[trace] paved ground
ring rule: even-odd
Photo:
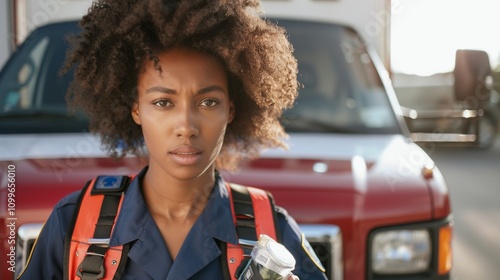
[[[439,147],[434,151],[429,152],[446,179],[451,193],[455,224],[454,233],[454,264],[452,280],[500,280],[500,134],[494,146],[489,150],[484,151],[472,149]]]

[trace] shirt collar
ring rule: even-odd
[[[238,240],[235,225],[233,220],[229,196],[229,191],[223,178],[216,172],[216,181],[210,198],[204,211],[201,216],[206,219],[207,228],[212,232],[212,236],[227,243],[238,244]]]
[[[148,167],[145,167],[131,182],[124,199],[122,205],[110,242],[110,246],[116,246],[125,244],[143,238],[147,238],[147,236],[142,237],[146,231],[146,226],[153,221],[141,191],[143,178],[147,171]],[[204,219],[201,222],[205,224],[205,228],[210,231],[213,237],[227,243],[237,244],[238,240],[235,227],[233,221],[228,191],[225,180],[217,172],[215,184],[206,207],[198,219]]]

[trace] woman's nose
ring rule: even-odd
[[[189,107],[191,106],[183,106],[178,112],[178,117],[174,120],[176,121],[175,126],[175,133],[177,137],[191,138],[192,137],[198,136],[199,132],[198,119],[199,118],[195,110]]]

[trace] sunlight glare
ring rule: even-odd
[[[497,36],[500,6],[500,1],[496,0],[392,0],[398,2],[398,9],[393,11],[391,26],[391,69],[397,73],[414,74],[425,76],[440,73],[452,72],[454,65],[455,53],[457,49],[475,49],[484,50],[489,54],[493,69],[498,65],[500,46],[500,36]]]

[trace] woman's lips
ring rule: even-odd
[[[191,146],[187,146],[183,145],[173,150],[168,153],[169,155],[174,161],[175,162],[180,165],[192,165],[198,162],[201,158],[201,156],[203,152],[199,149],[195,147]]]

